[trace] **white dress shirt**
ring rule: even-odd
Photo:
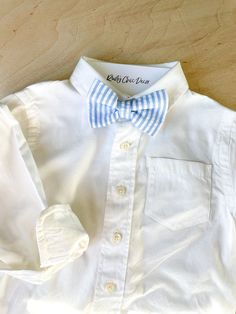
[[[0,314],[77,314],[81,313],[138,314],[148,313],[165,314],[234,314],[236,309],[236,112],[208,97],[190,90],[186,78],[179,61],[160,64],[120,64],[82,56],[68,80],[48,81],[36,83],[3,98],[0,107],[0,127],[1,137],[0,162]],[[155,137],[145,133],[124,118],[105,127],[93,128],[89,125],[87,96],[90,88],[97,77],[113,90],[121,100],[138,97],[164,88],[169,98],[168,109],[163,123]]]

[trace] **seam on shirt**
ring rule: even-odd
[[[2,108],[4,113],[9,120],[10,124],[8,125],[13,128],[16,139],[19,146],[19,150],[22,158],[28,170],[34,186],[37,191],[37,193],[39,196],[40,200],[42,203],[44,208],[48,205],[46,196],[42,181],[38,171],[37,165],[36,164],[32,153],[30,149],[19,123],[12,113],[12,112],[8,107],[6,104],[2,104]]]
[[[229,173],[231,177],[231,181],[230,179],[232,189],[231,194],[232,192],[232,196],[230,199],[230,206],[232,210],[232,214],[236,217],[236,193],[233,182],[234,182],[233,173],[234,173],[234,169],[232,169],[232,166],[230,156],[231,150],[233,149],[232,147],[234,139],[235,138],[236,140],[236,112],[233,114],[234,118],[233,120],[232,118],[231,128],[230,126],[229,143],[229,153],[228,157],[229,163]],[[236,150],[235,151],[236,153]]]
[[[35,104],[29,92],[25,89],[18,93],[13,94],[18,98],[22,105],[25,110],[27,118],[27,139],[28,143],[32,150],[36,149],[37,146],[39,142],[39,137],[41,130],[40,122],[39,117],[39,109]]]
[[[232,120],[232,113],[228,111],[224,111],[220,124],[220,129],[215,145],[217,149],[216,154],[217,154],[216,165],[220,167],[218,170],[220,179],[222,179],[223,184],[222,184],[226,208],[230,213],[236,216],[235,209],[233,209],[233,180],[231,172],[230,161],[230,141],[232,134],[232,129],[233,125]]]

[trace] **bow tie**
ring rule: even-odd
[[[155,91],[137,98],[131,98],[123,101],[119,99],[115,92],[99,79],[95,79],[88,92],[87,99],[89,107],[89,120],[91,128],[104,127],[113,123],[114,123],[120,119],[130,120],[133,125],[142,131],[152,136],[156,134],[163,122],[168,108],[168,95],[165,89]]]

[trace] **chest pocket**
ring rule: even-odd
[[[176,230],[192,226],[209,221],[210,212],[211,190],[211,179],[212,165],[196,161],[158,157],[154,157],[146,156],[147,160],[148,177],[147,190],[147,194],[145,206],[145,214],[157,222],[172,230]]]

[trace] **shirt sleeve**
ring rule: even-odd
[[[230,130],[229,149],[229,163],[230,163],[229,167],[231,176],[231,180],[229,180],[229,185],[233,188],[231,189],[231,193],[229,196],[229,204],[231,211],[235,218],[236,218],[236,112],[234,112],[234,117]]]
[[[7,105],[1,103],[0,108],[0,134],[1,138],[0,153],[0,267],[0,272],[31,283],[38,284],[42,283],[50,279],[53,275],[67,264],[81,256],[88,246],[89,240],[88,235],[77,216],[72,210],[69,204],[57,204],[48,206],[38,172],[30,149],[17,120],[13,116]]]

